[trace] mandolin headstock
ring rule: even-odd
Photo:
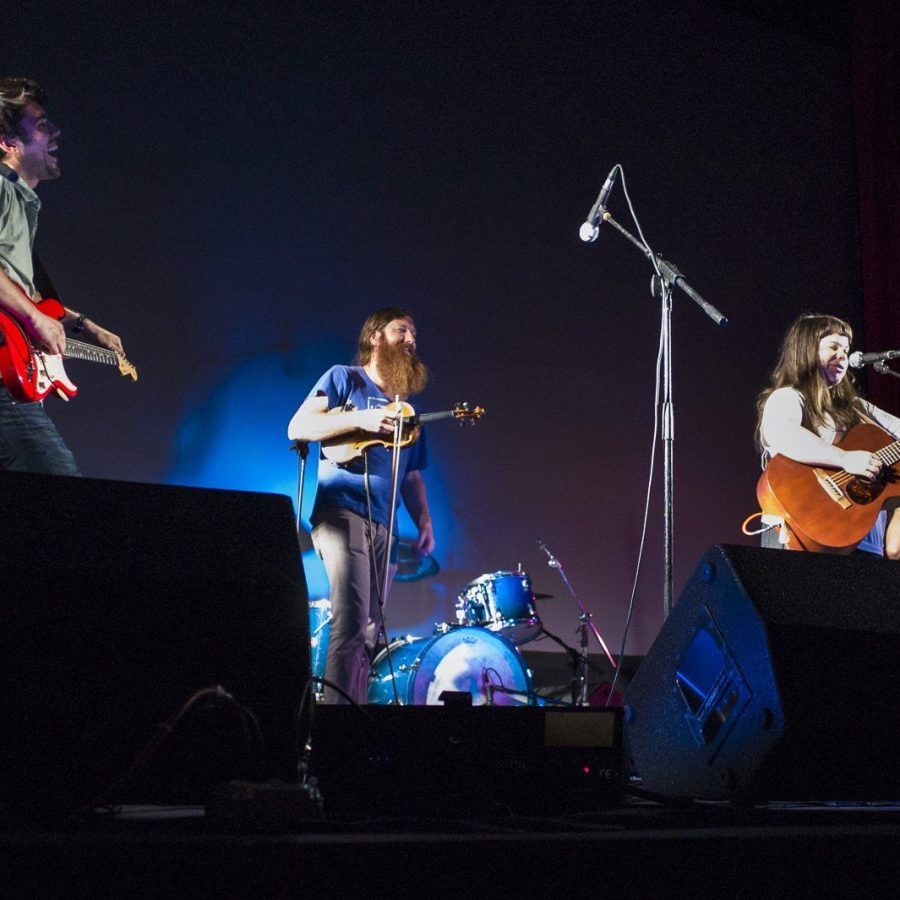
[[[460,402],[455,405],[452,411],[452,417],[462,425],[465,424],[472,425],[484,415],[485,410],[478,406],[474,406],[466,402]]]

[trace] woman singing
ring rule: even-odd
[[[758,399],[757,441],[762,452],[764,467],[775,453],[806,464],[834,467],[866,479],[876,479],[884,463],[875,453],[864,450],[842,450],[839,445],[848,430],[859,423],[873,423],[900,439],[900,419],[874,406],[859,396],[848,371],[852,330],[846,322],[830,315],[801,315],[791,325],[782,344],[780,358],[770,378],[770,384]],[[894,508],[880,513],[874,527],[856,549],[900,559],[900,516]],[[763,537],[763,546],[778,546],[777,532],[769,531]],[[886,506],[896,505],[896,500],[889,500]]]

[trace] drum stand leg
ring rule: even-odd
[[[596,665],[590,662],[584,643],[576,649],[542,626],[541,634],[551,639],[567,652],[572,670],[571,695],[572,699],[572,705],[588,705],[586,692],[589,681],[589,673],[591,669],[602,675],[602,670],[597,669]],[[584,635],[584,625],[580,628]]]

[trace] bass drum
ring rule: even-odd
[[[458,627],[428,639],[408,636],[391,642],[390,648],[400,705],[441,705],[439,698],[444,691],[470,692],[473,705],[493,705],[502,706],[533,705],[534,699],[532,674],[514,645],[504,637],[479,627]],[[382,650],[372,663],[367,702],[374,704],[395,704],[395,699],[386,650]]]

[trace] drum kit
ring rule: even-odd
[[[548,599],[551,595],[534,593],[529,575],[520,567],[514,571],[499,571],[482,575],[467,584],[457,597],[455,607],[456,622],[436,624],[432,637],[405,636],[393,639],[375,655],[370,668],[368,702],[372,704],[439,705],[443,693],[468,694],[473,705],[534,705],[543,701],[535,695],[532,673],[519,650],[521,646],[545,634],[536,606],[536,599]],[[330,629],[330,600],[318,599],[310,602],[311,664],[313,675],[323,677]]]
[[[473,705],[531,705],[534,699],[532,674],[517,648],[540,635],[541,627],[530,579],[523,570],[512,572],[502,571],[483,575],[466,585],[456,600],[456,624],[438,623],[431,639],[407,637],[396,640],[378,653],[371,666],[368,699],[370,703],[413,705],[437,705],[445,691],[470,694]]]

